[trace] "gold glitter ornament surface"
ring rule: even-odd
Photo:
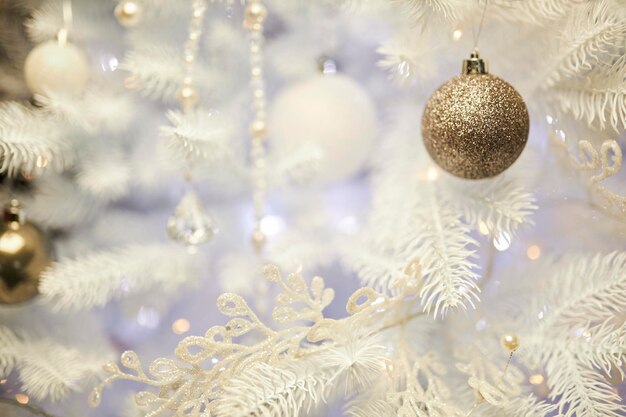
[[[422,121],[422,132],[424,143],[433,160],[442,168],[453,175],[468,179],[478,179],[490,177],[500,174],[515,162],[523,150],[527,141],[529,130],[529,117],[527,108],[520,94],[509,84],[503,80],[486,72],[486,65],[475,52],[464,64],[464,74],[454,78],[443,85],[434,93],[426,104]]]
[[[23,219],[19,202],[12,200],[2,213],[3,217],[0,223],[0,304],[11,304],[20,303],[31,299],[37,295],[40,275],[52,262],[52,250],[50,242],[45,234],[33,224]]]

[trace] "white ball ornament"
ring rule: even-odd
[[[25,81],[30,91],[34,94],[45,95],[49,92],[59,94],[79,95],[85,91],[90,75],[88,60],[82,51],[72,43],[61,43],[51,40],[38,45],[28,54],[24,66]]]
[[[319,173],[315,176],[316,182],[326,183],[344,180],[357,173],[363,166],[371,153],[378,130],[377,113],[372,99],[362,86],[347,76],[340,74],[320,74],[299,82],[281,92],[274,101],[270,109],[268,123],[270,144],[280,155],[290,155],[306,146],[314,146],[321,151],[322,156],[319,162]]]

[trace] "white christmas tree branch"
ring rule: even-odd
[[[425,188],[431,188],[419,197],[427,202],[418,204],[414,213],[415,219],[411,233],[412,241],[407,249],[411,253],[410,258],[420,260],[424,282],[420,295],[423,299],[424,309],[436,316],[440,313],[444,316],[450,308],[466,307],[466,302],[474,306],[474,302],[479,300],[478,294],[480,291],[476,283],[479,277],[474,271],[476,265],[469,260],[475,256],[474,251],[468,248],[478,244],[469,234],[470,228],[460,221],[460,215],[455,212],[443,202],[432,184],[426,184]]]
[[[69,177],[58,175],[47,175],[39,178],[35,184],[36,192],[31,195],[25,195],[21,197],[27,208],[27,215],[33,221],[48,228],[65,228],[80,224],[94,217],[102,209],[104,202],[94,195],[83,190]]]
[[[130,186],[131,174],[131,170],[123,151],[117,144],[105,143],[94,139],[93,143],[85,144],[89,151],[76,163],[76,183],[81,189],[102,201],[111,201],[126,195]],[[107,172],[107,176],[102,174]]]
[[[104,305],[110,301],[128,294],[137,293],[158,286],[163,290],[176,287],[192,278],[196,272],[197,260],[186,248],[168,244],[152,244],[150,245],[132,245],[119,249],[88,254],[75,260],[62,260],[57,262],[42,274],[40,289],[42,296],[51,303],[55,309],[73,311]]]
[[[47,167],[51,167],[59,171],[69,165],[74,159],[74,152],[71,148],[71,144],[59,122],[49,112],[36,110],[16,102],[5,102],[0,105],[0,172],[8,172],[12,174],[20,171],[29,172],[40,171]]]
[[[547,363],[546,370],[548,377],[548,386],[552,389],[551,394],[552,399],[559,398],[559,413],[567,417],[620,417],[626,410],[626,406],[620,403],[621,398],[614,391],[612,387],[597,370],[587,367],[580,362],[576,354],[565,349],[554,354]]]
[[[490,8],[495,9],[496,14],[506,20],[511,20],[540,25],[549,25],[567,15],[573,7],[586,1],[587,0],[521,0],[517,1],[501,0],[494,0],[490,2]]]
[[[599,64],[583,82],[570,81],[558,84],[549,90],[554,93],[550,98],[566,112],[572,113],[576,119],[583,120],[590,126],[598,125],[602,129],[609,126],[618,131],[626,129],[626,56],[623,56],[610,66]]]
[[[13,371],[17,373],[23,389],[27,394],[37,400],[49,399],[53,401],[57,401],[63,398],[70,392],[81,392],[86,378],[99,374],[104,360],[101,355],[87,356],[75,349],[67,347],[47,339],[34,340],[26,335],[18,335],[6,327],[0,326],[0,373],[4,378]]]
[[[503,176],[495,179],[491,179],[469,184],[465,181],[450,179],[448,185],[442,188],[450,204],[454,205],[463,215],[464,219],[475,228],[486,227],[493,235],[504,234],[512,237],[518,228],[526,224],[532,224],[531,215],[538,207],[534,204],[535,200],[534,196],[523,189],[516,180]]]
[[[626,354],[626,325],[615,320],[621,312],[626,311],[626,253],[613,253],[608,255],[584,256],[569,255],[557,261],[546,261],[547,265],[542,270],[540,287],[542,296],[532,300],[527,312],[526,330],[523,334],[524,346],[521,357],[534,366],[541,364],[545,367],[553,398],[558,398],[559,411],[566,416],[617,416],[626,411],[626,407],[619,404],[620,400],[598,369],[602,369],[607,375],[613,370],[620,372],[623,378],[623,365]],[[537,321],[537,311],[542,313]]]
[[[117,133],[125,130],[131,122],[135,104],[128,95],[120,94],[108,86],[93,86],[79,98],[65,94],[50,92],[45,96],[37,96],[37,100],[49,111],[64,122],[83,130],[88,134],[96,134],[104,130]]]
[[[232,163],[235,157],[234,152],[234,142],[235,128],[229,117],[215,110],[203,109],[198,109],[192,112],[184,113],[176,111],[171,111],[166,115],[172,124],[161,128],[162,134],[168,138],[168,145],[173,154],[183,160],[187,158],[201,159],[205,164],[222,164]]]
[[[611,0],[599,0],[578,6],[570,15],[568,20],[560,35],[561,43],[557,52],[547,67],[544,85],[549,87],[554,85],[565,77],[571,77],[592,69],[597,64],[607,55],[615,54],[623,45],[626,38],[626,21],[611,8],[615,6]]]
[[[224,387],[224,394],[217,404],[215,414],[219,417],[274,417],[291,416],[296,417],[308,414],[313,406],[325,400],[325,391],[330,378],[329,368],[320,363],[299,363],[295,366],[281,368],[261,363],[246,370],[229,381],[228,385]]]

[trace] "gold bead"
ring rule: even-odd
[[[506,334],[501,337],[500,343],[503,348],[509,352],[513,352],[519,348],[519,338],[517,335],[510,333],[511,334]]]
[[[264,22],[267,15],[267,9],[263,4],[255,0],[251,0],[248,4],[245,9],[244,16],[244,26],[247,28],[253,28],[254,26]]]
[[[189,84],[185,84],[180,90],[178,94],[178,99],[180,104],[184,111],[188,111],[192,109],[198,101],[198,97],[197,93],[193,87]]]
[[[250,133],[253,139],[262,139],[266,137],[267,135],[267,127],[265,121],[260,119],[257,119],[252,122],[250,126]]]
[[[140,22],[141,18],[141,7],[136,1],[130,0],[122,0],[116,7],[114,13],[117,20],[122,26],[127,27],[132,27],[136,25]]]
[[[267,239],[266,240],[266,236],[259,228],[255,229],[251,237],[251,240],[253,245],[256,252],[256,253],[260,253],[262,251]]]

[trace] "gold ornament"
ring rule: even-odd
[[[501,346],[506,350],[511,353],[518,349],[519,347],[519,337],[515,334],[507,334],[503,335],[500,341]]]
[[[12,200],[4,210],[2,222],[0,224],[0,304],[12,304],[26,301],[34,297],[38,292],[38,285],[41,272],[52,263],[51,245],[42,231],[30,222],[24,221],[20,205],[17,200]]]
[[[137,1],[129,0],[123,0],[115,7],[114,14],[119,24],[125,27],[133,27],[137,25],[141,20],[141,15],[142,9],[140,5]]]
[[[443,85],[432,95],[425,107],[422,122],[422,135],[427,150],[435,162],[446,171],[461,178],[476,179],[491,177],[501,173],[514,163],[524,149],[529,134],[529,117],[527,107],[519,93],[509,84],[498,77],[488,74],[486,62],[478,57],[478,51],[473,51],[470,59],[464,61],[462,75],[454,78]]]

